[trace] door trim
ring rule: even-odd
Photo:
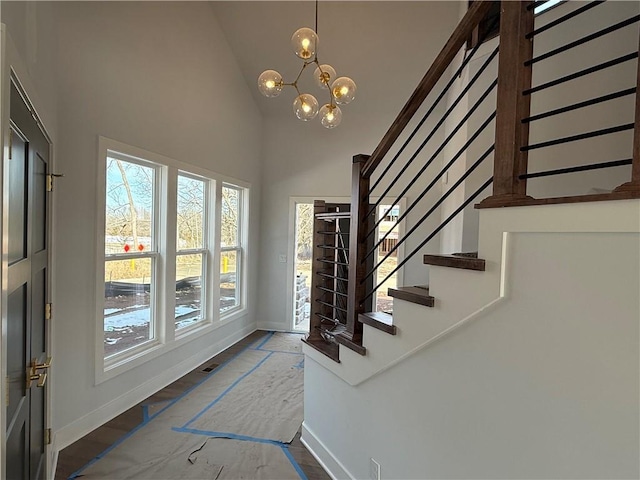
[[[5,160],[8,156],[10,140],[9,136],[10,114],[9,108],[11,84],[14,83],[23,98],[49,145],[49,163],[51,171],[55,171],[54,141],[50,131],[46,126],[49,120],[54,121],[51,112],[45,112],[37,107],[42,105],[25,63],[16,48],[4,24],[0,24],[0,135],[2,135],[2,153],[0,157],[0,197],[2,201],[0,220],[0,237],[2,241],[2,250],[0,274],[0,283],[2,287],[0,294],[0,398],[2,404],[0,411],[0,474],[3,478],[6,467],[6,396],[5,380],[7,373],[7,272],[8,266],[6,253],[8,240],[6,236],[8,219],[7,208],[8,193],[4,186],[5,178]],[[52,281],[54,269],[54,264],[52,254],[54,246],[52,231],[53,219],[53,195],[49,194],[47,239],[49,243],[49,263],[48,281],[50,286],[47,300],[54,298],[54,286]],[[55,471],[53,455],[55,451],[55,435],[53,435],[50,444],[45,446],[45,478],[52,478]],[[45,428],[51,428],[52,388],[48,388],[45,400]],[[48,355],[55,355],[51,320],[46,320],[47,342],[46,346]]]

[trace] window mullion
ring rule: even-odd
[[[218,321],[220,318],[220,280],[221,250],[219,246],[221,241],[222,221],[222,182],[215,182],[209,192],[214,201],[210,211],[210,217],[209,237],[211,241],[210,245],[214,246],[210,255],[213,257],[208,265],[208,269],[210,281],[211,302],[210,315]]]
[[[174,319],[175,315],[176,297],[176,266],[177,212],[176,208],[177,202],[177,182],[178,170],[173,167],[165,167],[166,175],[166,179],[164,183],[166,195],[164,196],[162,210],[163,226],[162,224],[163,233],[160,237],[164,245],[160,246],[164,260],[163,276],[164,280],[162,293],[164,298],[163,305],[163,330],[165,342],[172,342],[175,338],[175,323]]]

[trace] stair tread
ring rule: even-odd
[[[433,307],[434,303],[434,297],[430,296],[428,286],[404,286],[406,287],[388,288],[388,295],[392,297],[430,307]]]
[[[339,353],[339,347],[337,344],[329,343],[319,340],[314,340],[310,338],[303,338],[302,341],[313,348],[317,350],[331,359],[336,362],[340,364]]]
[[[423,263],[430,265],[443,266],[447,267],[481,271],[485,271],[485,260],[478,258],[471,253],[467,254],[425,254],[423,258]]]
[[[478,252],[476,251],[474,252],[463,252],[453,253],[452,255],[454,256],[470,258],[478,258]]]
[[[395,336],[396,332],[396,327],[392,323],[392,315],[382,312],[367,312],[369,313],[360,314],[359,319],[362,323],[390,334]]]

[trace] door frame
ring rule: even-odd
[[[351,204],[351,197],[343,196],[330,196],[316,195],[314,196],[290,196],[289,201],[288,242],[286,254],[287,256],[286,269],[287,275],[285,300],[286,304],[287,331],[294,331],[294,305],[295,301],[294,286],[294,281],[296,274],[295,268],[296,250],[296,205],[299,203],[308,203],[313,204],[314,200],[323,200],[328,203],[339,204]],[[404,272],[404,266],[397,271],[397,282],[402,285]],[[402,212],[404,212],[406,205],[406,198],[402,197],[398,203]],[[405,227],[404,221],[398,225],[400,239],[404,235]],[[385,205],[393,203],[395,199],[388,197],[384,197],[380,203]],[[404,258],[404,243],[398,249],[398,258]],[[381,197],[370,197],[370,202],[377,202]]]
[[[0,236],[2,243],[0,278],[1,291],[0,296],[0,385],[0,476],[4,477],[6,466],[6,396],[7,361],[7,274],[8,268],[7,253],[8,193],[5,187],[5,160],[8,156],[10,141],[9,133],[10,117],[10,94],[12,82],[16,85],[49,144],[49,172],[55,171],[54,141],[50,131],[46,126],[54,123],[50,113],[41,108],[43,104],[38,95],[25,63],[19,54],[4,24],[0,24],[0,131],[2,146],[0,158],[0,197],[2,201],[0,217]],[[54,265],[53,258],[54,238],[52,234],[54,195],[51,191],[48,201],[48,226],[47,237],[49,248],[49,265],[48,280],[49,289],[47,301],[51,303],[54,296],[54,288],[53,280]],[[45,478],[52,478],[56,461],[55,435],[51,436],[49,445],[45,445],[45,459],[44,472]],[[52,398],[52,381],[45,395],[45,428],[51,428]],[[48,355],[55,357],[53,335],[52,320],[47,320],[45,325],[46,331],[46,347]]]

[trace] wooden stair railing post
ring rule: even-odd
[[[527,152],[521,151],[521,147],[528,145],[529,123],[522,123],[522,119],[529,116],[531,95],[523,95],[523,91],[531,88],[532,67],[523,64],[533,56],[533,39],[528,39],[524,36],[534,29],[534,11],[527,9],[528,2],[518,1],[502,1],[501,6],[499,64],[498,69],[497,106],[495,136],[493,195],[482,201],[480,206],[508,206],[511,202],[528,198],[526,194],[526,180],[518,177],[527,173]]]
[[[352,172],[352,189],[350,218],[349,253],[347,319],[346,331],[341,334],[344,339],[361,346],[363,325],[358,319],[358,315],[364,312],[365,285],[363,281],[366,274],[365,260],[366,250],[366,241],[368,230],[370,226],[368,220],[371,216],[367,215],[369,208],[369,178],[362,175],[363,169],[370,156],[361,154],[353,157]]]
[[[321,200],[314,200],[314,212],[312,244],[312,271],[310,301],[310,325],[308,341],[322,341],[321,331],[322,319],[316,314],[321,314],[327,316],[327,307],[317,302],[325,296],[326,293],[316,287],[325,285],[326,277],[321,277],[320,273],[326,273],[327,265],[319,260],[325,256],[325,250],[319,247],[325,243],[325,235],[318,232],[330,231],[329,224],[324,220],[318,218],[318,214],[322,214],[327,212],[327,208],[325,202]]]
[[[638,60],[636,85],[635,108],[635,115],[633,141],[632,168],[631,181],[621,185],[615,189],[616,192],[625,191],[629,192],[630,191],[639,195],[640,195],[640,57]],[[640,38],[638,50],[640,53]]]

